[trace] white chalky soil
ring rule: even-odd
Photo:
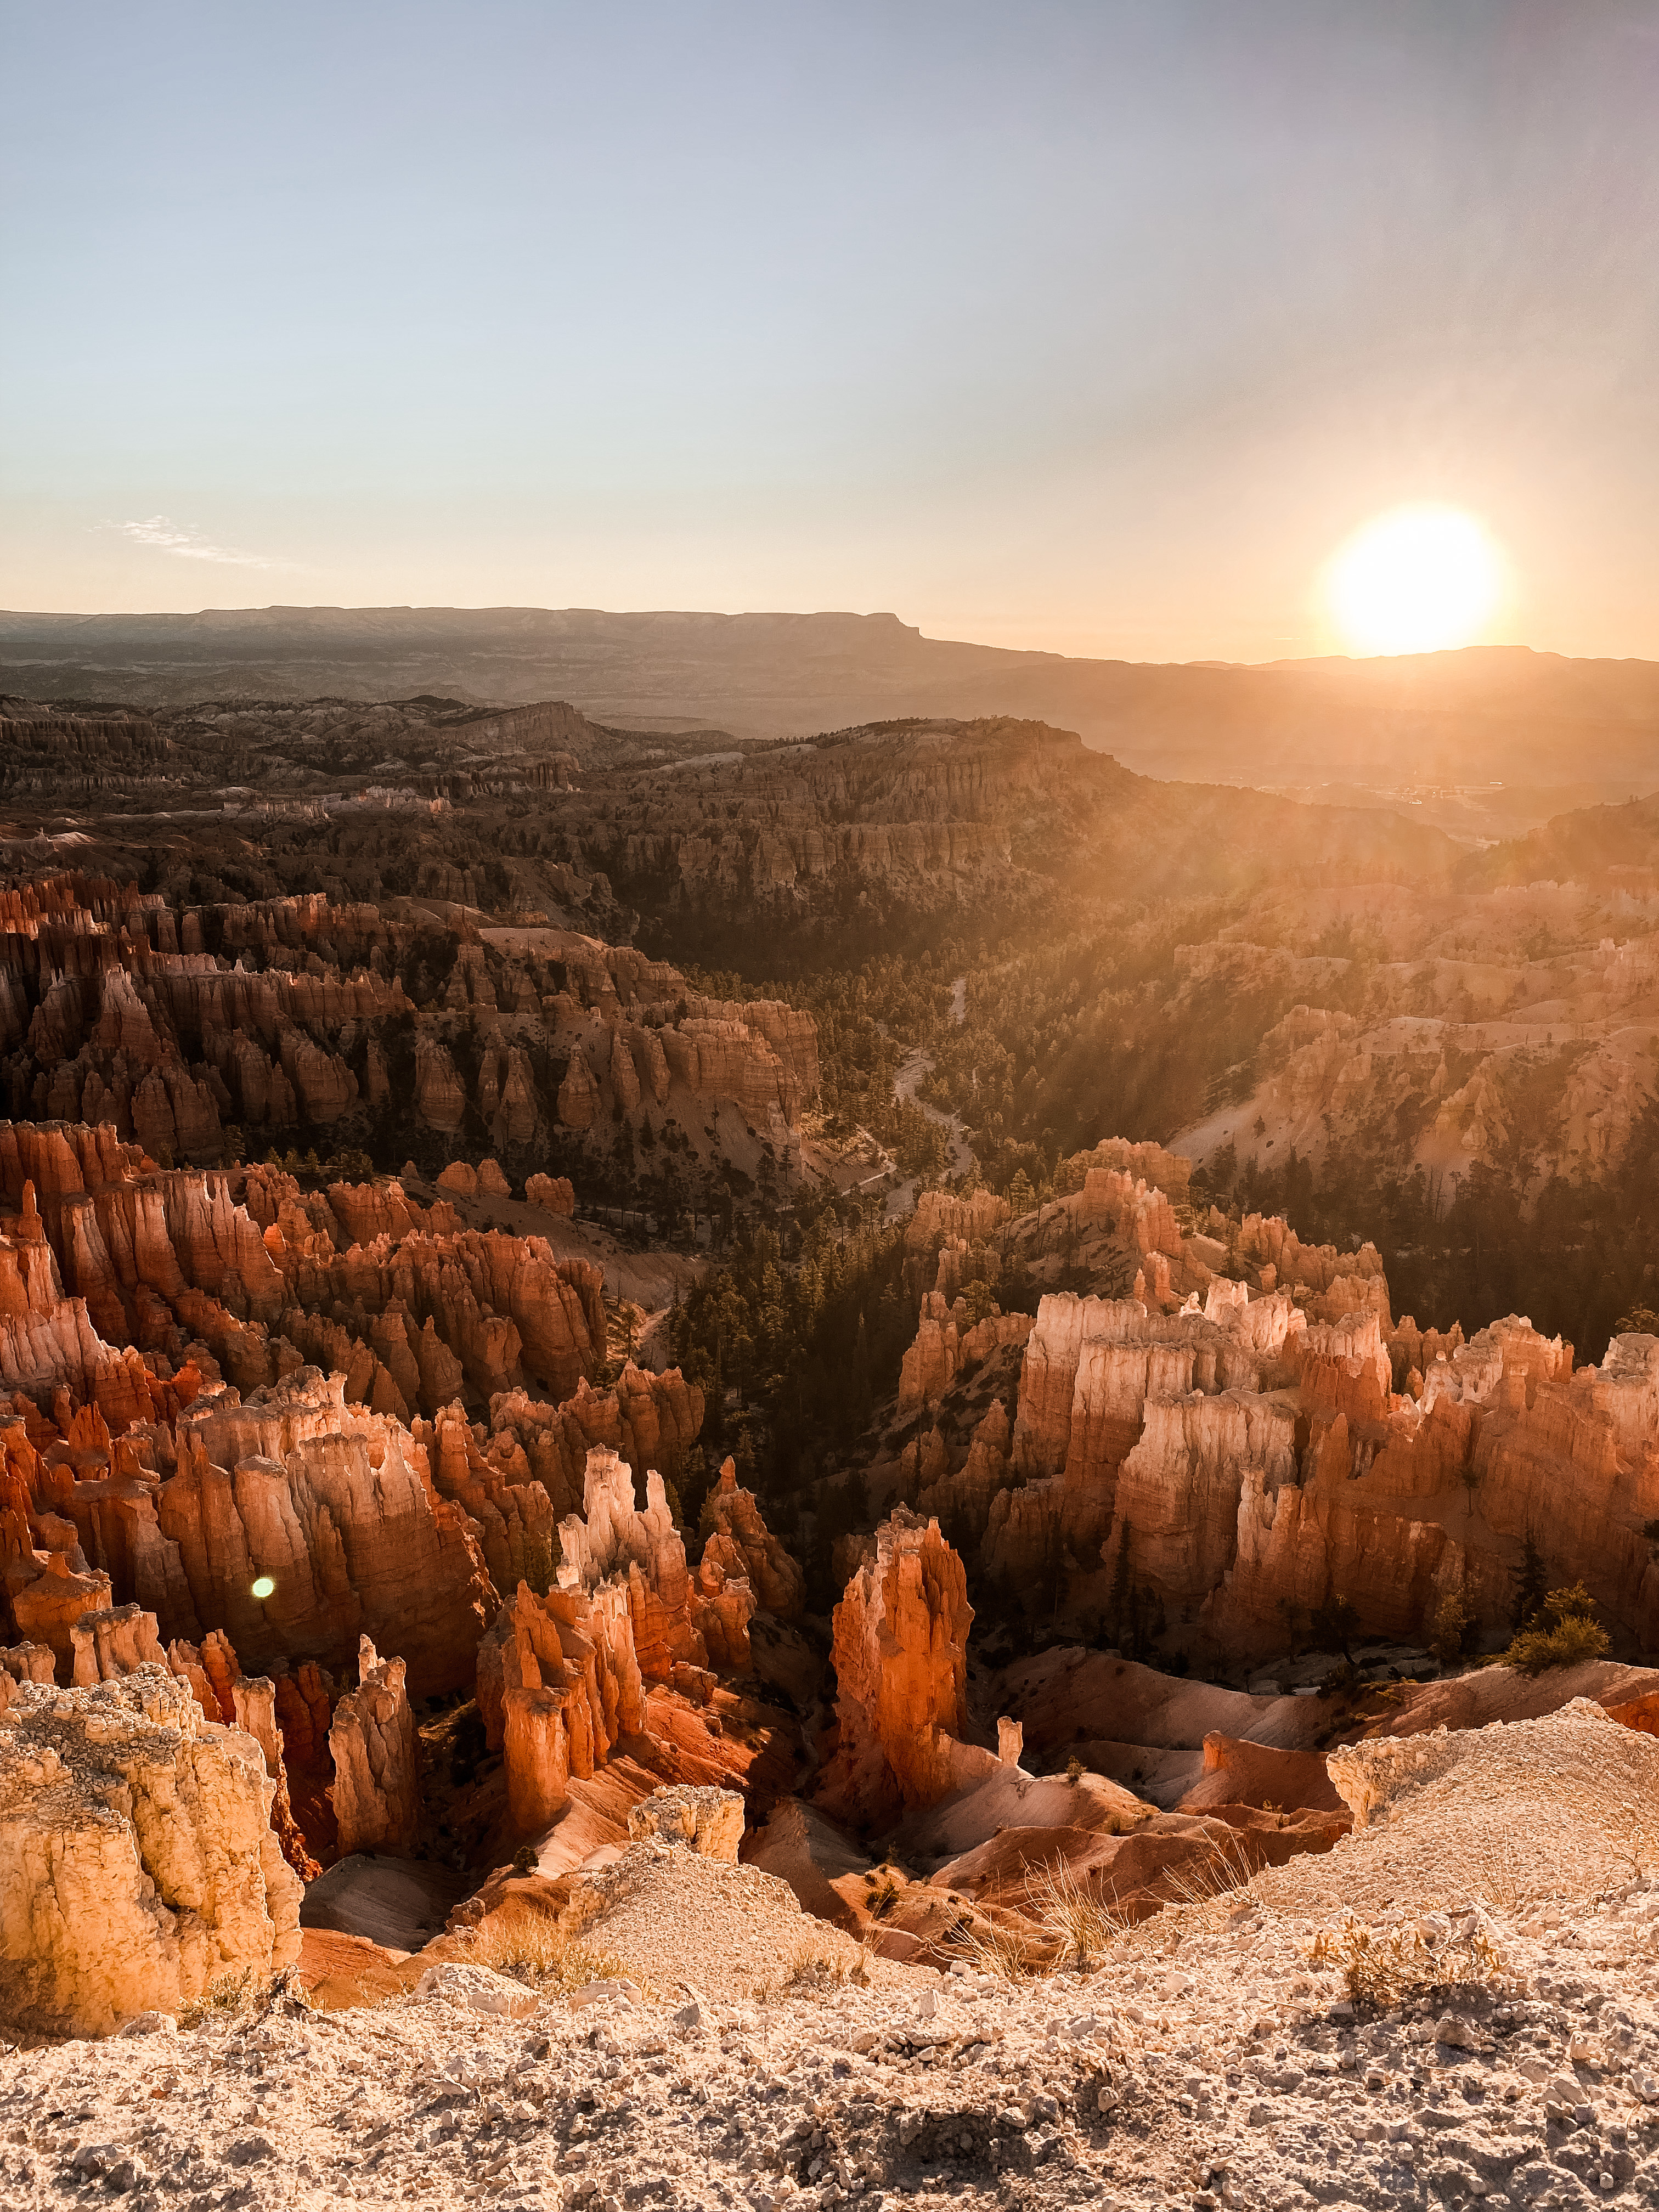
[[[1262,1911],[1168,1913],[1118,1947],[1104,1967],[1013,1988],[961,1972],[938,1982],[734,2004],[557,1999],[516,2022],[432,1996],[328,2015],[289,2008],[6,2055],[0,2062],[0,2204],[17,2209],[111,2202],[191,2208],[479,2203],[610,2212],[662,2205],[775,2212],[963,2203],[1115,2207],[1490,2206],[1659,2205],[1659,1895],[1637,1889],[1559,1917],[1495,1923],[1509,1977],[1369,2018],[1354,2016],[1337,1974],[1307,1958],[1315,1924]]]

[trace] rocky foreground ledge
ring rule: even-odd
[[[1472,2203],[1536,2207],[1659,2203],[1658,1891],[1618,1897],[1537,1937],[1492,1923],[1516,1975],[1357,2018],[1335,1972],[1308,1961],[1312,1925],[1256,1906],[1172,1914],[1119,1945],[1103,1967],[1013,1987],[971,1971],[786,1996],[764,2005],[635,1998],[613,1981],[544,2005],[485,1969],[438,1968],[430,1990],[370,2009],[316,2014],[283,1999],[184,2031],[152,2018],[110,2039],[8,2057],[0,2069],[0,2200],[17,2209],[107,2199],[193,2208],[461,2201],[532,2206],[748,2205],[757,2212],[890,2202],[1279,2208]],[[517,2020],[486,2008],[530,2006]]]
[[[985,1946],[943,1971],[879,1960],[804,1913],[780,1881],[723,1856],[737,1838],[683,1816],[716,1792],[665,1792],[582,1923],[583,1944],[507,1975],[452,1947],[409,1991],[334,2014],[313,2010],[296,1969],[284,1969],[236,2007],[143,2015],[114,2035],[0,2056],[0,2204],[21,2209],[110,2200],[210,2212],[234,2206],[485,2203],[611,2212],[645,2204],[797,2212],[933,2202],[1140,2208],[1489,2205],[1659,2204],[1659,1743],[1581,1698],[1540,1719],[1352,1746],[1330,1759],[1357,1827],[1334,1846],[1125,1927],[1060,1882],[1048,1892],[1069,1965],[1024,1978]]]

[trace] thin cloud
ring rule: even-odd
[[[261,568],[293,568],[301,565],[291,561],[255,554],[213,544],[192,529],[179,527],[167,516],[159,515],[146,520],[106,523],[102,527],[116,531],[136,543],[182,558],[222,565]]]

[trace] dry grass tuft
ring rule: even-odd
[[[949,1941],[941,1947],[945,1957],[963,1962],[978,1973],[1012,1984],[1022,1983],[1052,1969],[1035,1929],[1029,1936],[988,1918],[962,1923]]]
[[[468,1948],[469,1960],[553,1993],[570,1992],[599,1979],[637,1979],[615,1954],[589,1948],[550,1918],[521,1915],[507,1921],[488,1920],[477,1930]]]
[[[283,2002],[307,2011],[314,2009],[313,2000],[296,1969],[291,1966],[271,1976],[260,1977],[252,1967],[217,1977],[198,2000],[179,2015],[181,2027],[194,2027],[217,2015],[237,2016],[256,2009],[267,2014]]]
[[[1026,1886],[1030,1911],[1046,1951],[1052,1954],[1046,1971],[1055,1971],[1072,1961],[1085,1968],[1102,1958],[1126,1934],[1128,1923],[1124,1914],[1089,1889],[1066,1860],[1038,1868]]]
[[[827,1995],[848,1987],[868,1987],[872,1978],[871,1965],[876,1954],[867,1936],[859,1948],[836,1947],[809,1939],[798,1948],[784,1986],[790,1993],[803,1995]]]
[[[1339,1929],[1320,1930],[1308,1954],[1313,1964],[1340,1967],[1352,2000],[1371,2009],[1386,2010],[1456,1985],[1491,1982],[1504,1975],[1506,1965],[1483,1914],[1474,1911],[1451,1919],[1435,1915],[1376,1930],[1351,1913]]]
[[[1249,1888],[1260,1869],[1254,1863],[1245,1840],[1238,1832],[1228,1829],[1219,1839],[1212,1838],[1207,1853],[1168,1869],[1162,1879],[1174,1902],[1200,1909]]]

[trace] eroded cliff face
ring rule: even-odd
[[[918,1421],[891,1485],[921,1510],[940,1516],[988,1587],[1011,1603],[1221,1666],[1255,1662],[1305,1639],[1318,1621],[1346,1620],[1357,1633],[1424,1643],[1448,1602],[1490,1639],[1510,1622],[1529,1545],[1551,1588],[1583,1580],[1621,1644],[1639,1651],[1659,1639],[1659,1577],[1644,1526],[1655,1515],[1650,1340],[1616,1339],[1601,1369],[1574,1371],[1572,1349],[1512,1316],[1466,1341],[1395,1320],[1376,1252],[1303,1246],[1280,1219],[1176,1216],[1162,1192],[1086,1154],[1066,1164],[1072,1191],[1023,1222],[979,1224],[1039,1269],[1046,1255],[1083,1253],[1099,1279],[1136,1272],[1133,1297],[1051,1293],[1036,1313],[969,1322],[967,1299],[925,1288],[916,1338],[902,1364],[897,1410]],[[1014,1422],[982,1380],[1007,1340],[1023,1343]],[[913,1232],[915,1249],[947,1274],[957,1223],[938,1207]],[[1000,1267],[969,1247],[975,1276],[994,1285]]]
[[[417,1840],[421,1808],[421,1782],[415,1725],[405,1685],[406,1668],[401,1658],[381,1659],[368,1637],[360,1638],[357,1686],[342,1696],[335,1707],[329,1740],[335,1770],[331,1793],[341,1853],[364,1852],[409,1856]]]
[[[590,1133],[609,1151],[617,1115],[642,1146],[641,1166],[665,1133],[687,1168],[732,1160],[750,1173],[766,1152],[787,1173],[794,1124],[819,1087],[817,1035],[811,1015],[776,1001],[726,1002],[697,995],[673,967],[534,915],[495,921],[439,871],[432,899],[334,902],[317,895],[181,908],[100,877],[66,875],[24,886],[0,910],[0,1098],[21,1121],[100,1123],[161,1164],[219,1164],[269,1142],[360,1147],[388,1165],[412,1149],[437,1173],[451,1141],[501,1154],[513,1177],[536,1176],[532,1204],[569,1212],[568,1179],[545,1172],[549,1146],[579,1161]]]
[[[736,1540],[717,1527],[696,1571],[689,1570],[684,1541],[671,1519],[660,1474],[647,1470],[646,1506],[637,1506],[632,1471],[615,1452],[599,1446],[588,1452],[581,1510],[560,1522],[557,1584],[539,1596],[524,1582],[502,1607],[478,1652],[477,1696],[490,1747],[503,1748],[511,1819],[520,1834],[544,1830],[567,1801],[572,1775],[588,1779],[626,1738],[654,1735],[657,1755],[692,1759],[699,1774],[723,1771],[701,1710],[709,1705],[718,1677],[750,1674],[748,1626],[757,1605],[747,1577],[734,1571],[726,1555],[738,1555]],[[794,1591],[750,1496],[728,1481],[723,1490],[725,1514],[748,1539],[777,1596],[787,1600]]]
[[[396,1183],[336,1186],[307,1197],[293,1177],[266,1168],[222,1173],[163,1170],[102,1130],[0,1124],[0,1192],[15,1212],[0,1215],[0,1386],[47,1405],[58,1386],[98,1407],[112,1427],[176,1414],[208,1374],[246,1389],[275,1382],[308,1360],[339,1370],[351,1400],[405,1422],[465,1393],[479,1400],[527,1384],[564,1397],[599,1369],[605,1346],[600,1270],[588,1259],[556,1256],[542,1237],[465,1229],[445,1201],[422,1209]]]
[[[257,1742],[240,1731],[206,1722],[187,1686],[153,1663],[99,1686],[71,1689],[31,1682],[15,1691],[0,1721],[0,2008],[10,2023],[37,2033],[99,2035],[147,2008],[178,2014],[223,1974],[267,1973],[297,1956],[300,1880],[285,1863],[268,1818],[273,1789]]]
[[[538,1599],[522,1583],[500,1614],[479,1654],[477,1697],[490,1747],[503,1749],[510,1817],[518,1833],[544,1832],[568,1802],[570,1776],[590,1779],[623,1738],[645,1734],[645,1686],[635,1646],[628,1584],[613,1579],[592,1589],[557,1588]]]
[[[1382,1125],[1395,1132],[1394,1162],[1449,1177],[1499,1158],[1524,1124],[1540,1170],[1595,1176],[1619,1163],[1656,1091],[1648,1037],[1659,975],[1653,937],[1655,909],[1650,870],[1597,866],[1585,854],[1572,880],[1539,879],[1450,891],[1379,883],[1314,891],[1282,888],[1259,899],[1244,920],[1216,941],[1177,948],[1178,992],[1169,1018],[1181,1019],[1181,998],[1224,988],[1273,998],[1289,1009],[1266,1032],[1255,1057],[1251,1094],[1183,1132],[1178,1145],[1200,1163],[1230,1143],[1239,1161],[1283,1159],[1289,1146],[1315,1162]],[[1322,939],[1340,943],[1329,955],[1308,952]]]

